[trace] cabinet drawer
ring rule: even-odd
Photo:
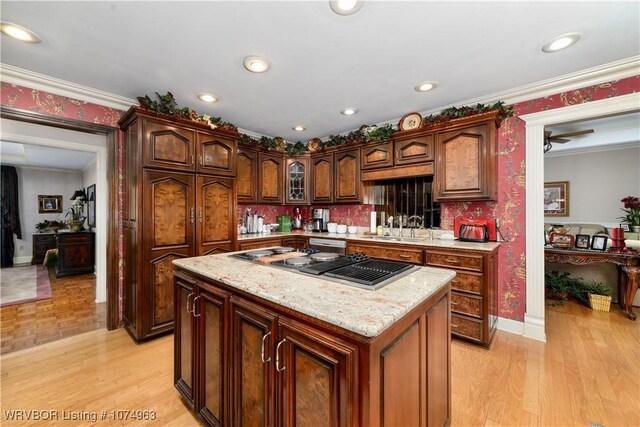
[[[482,321],[456,315],[452,313],[451,318],[451,328],[452,334],[457,335],[477,341],[482,342]]]
[[[482,310],[482,297],[469,295],[460,294],[456,292],[452,292],[451,299],[451,311],[470,315],[482,319],[483,315]]]
[[[482,294],[482,274],[476,273],[466,273],[457,271],[456,276],[451,282],[451,286],[453,290],[457,290],[469,292],[477,294]]]
[[[267,240],[260,240],[252,242],[238,242],[238,250],[246,250],[263,248],[277,246],[282,246],[282,239],[271,239]]]
[[[46,243],[55,242],[55,235],[51,234],[47,235],[39,235],[33,234],[33,239],[34,243]]]
[[[438,252],[427,250],[427,265],[443,267],[449,267],[465,269],[479,271],[483,270],[483,255],[463,254],[442,252]]]
[[[380,246],[356,244],[348,243],[348,253],[360,252],[374,258],[378,258],[406,262],[421,265],[423,264],[423,250],[412,248],[395,248]]]
[[[72,233],[66,234],[58,234],[57,240],[59,244],[74,243],[83,243],[92,242],[93,238],[93,233]]]

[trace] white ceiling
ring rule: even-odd
[[[2,63],[130,98],[171,90],[180,104],[262,134],[303,141],[398,118],[411,111],[427,111],[639,55],[640,51],[640,2],[478,2],[415,2],[369,1],[353,16],[339,16],[331,11],[327,0],[299,2],[35,2],[1,1],[1,18],[27,27],[43,38],[41,44],[25,44],[1,36]],[[581,32],[584,39],[569,49],[551,54],[541,53],[541,46],[554,37],[567,32]],[[242,60],[247,55],[260,55],[270,59],[272,67],[266,74],[252,74],[243,69]],[[418,93],[412,88],[424,80],[435,80],[439,85],[434,92]],[[217,94],[222,101],[212,105],[198,101],[195,94],[207,91]],[[344,107],[357,107],[360,113],[350,117],[339,114]],[[308,129],[301,133],[290,130],[293,125],[303,125]]]
[[[95,157],[95,153],[56,148],[27,144],[17,143],[0,140],[0,163],[6,165],[38,167],[56,169],[81,170],[85,168]]]

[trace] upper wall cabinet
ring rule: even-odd
[[[362,148],[362,180],[366,181],[413,177],[419,176],[432,175],[434,170],[433,164],[434,158],[434,133],[426,134],[422,131],[398,137],[386,142],[367,145]]]
[[[191,130],[180,127],[167,124],[148,118],[143,118],[143,139],[146,143],[143,147],[143,166],[152,168],[167,169],[178,171],[194,171],[194,150],[195,132]]]
[[[197,137],[197,172],[222,176],[235,176],[235,171],[236,145],[233,139],[222,137],[218,135],[212,135],[198,132]]]
[[[394,139],[395,151],[394,165],[400,165],[413,164],[433,161],[434,157],[434,135],[432,134],[403,138]]]
[[[362,203],[363,187],[360,177],[360,159],[361,153],[359,148],[340,149],[332,154],[318,154],[312,155],[311,166],[311,204],[344,203]]]
[[[301,157],[287,158],[285,164],[285,204],[309,204],[309,174],[310,176],[309,169],[310,158],[307,156],[299,156]]]
[[[258,178],[257,174],[258,152],[241,145],[238,149],[236,160],[237,169],[236,188],[238,203],[257,203],[257,190]]]
[[[457,123],[454,129],[449,128],[438,133],[436,139],[436,166],[434,200],[441,201],[496,200],[497,163],[496,158],[496,146],[497,124],[493,115],[490,120],[471,117]]]
[[[333,202],[333,179],[334,175],[333,170],[333,154],[328,154],[319,156],[313,155],[311,161],[311,177],[312,181],[311,190],[311,204],[317,204],[329,203]]]
[[[282,155],[262,153],[261,151],[258,155],[258,193],[257,202],[265,204],[282,204],[284,200],[283,187],[283,170],[284,160]]]

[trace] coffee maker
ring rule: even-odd
[[[313,209],[312,215],[313,227],[313,231],[318,232],[327,232],[327,225],[330,220],[329,209],[325,209],[319,208],[321,209]]]

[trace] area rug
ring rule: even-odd
[[[52,298],[52,294],[47,266],[37,265],[30,266],[7,268],[0,270],[0,307],[8,306]]]

